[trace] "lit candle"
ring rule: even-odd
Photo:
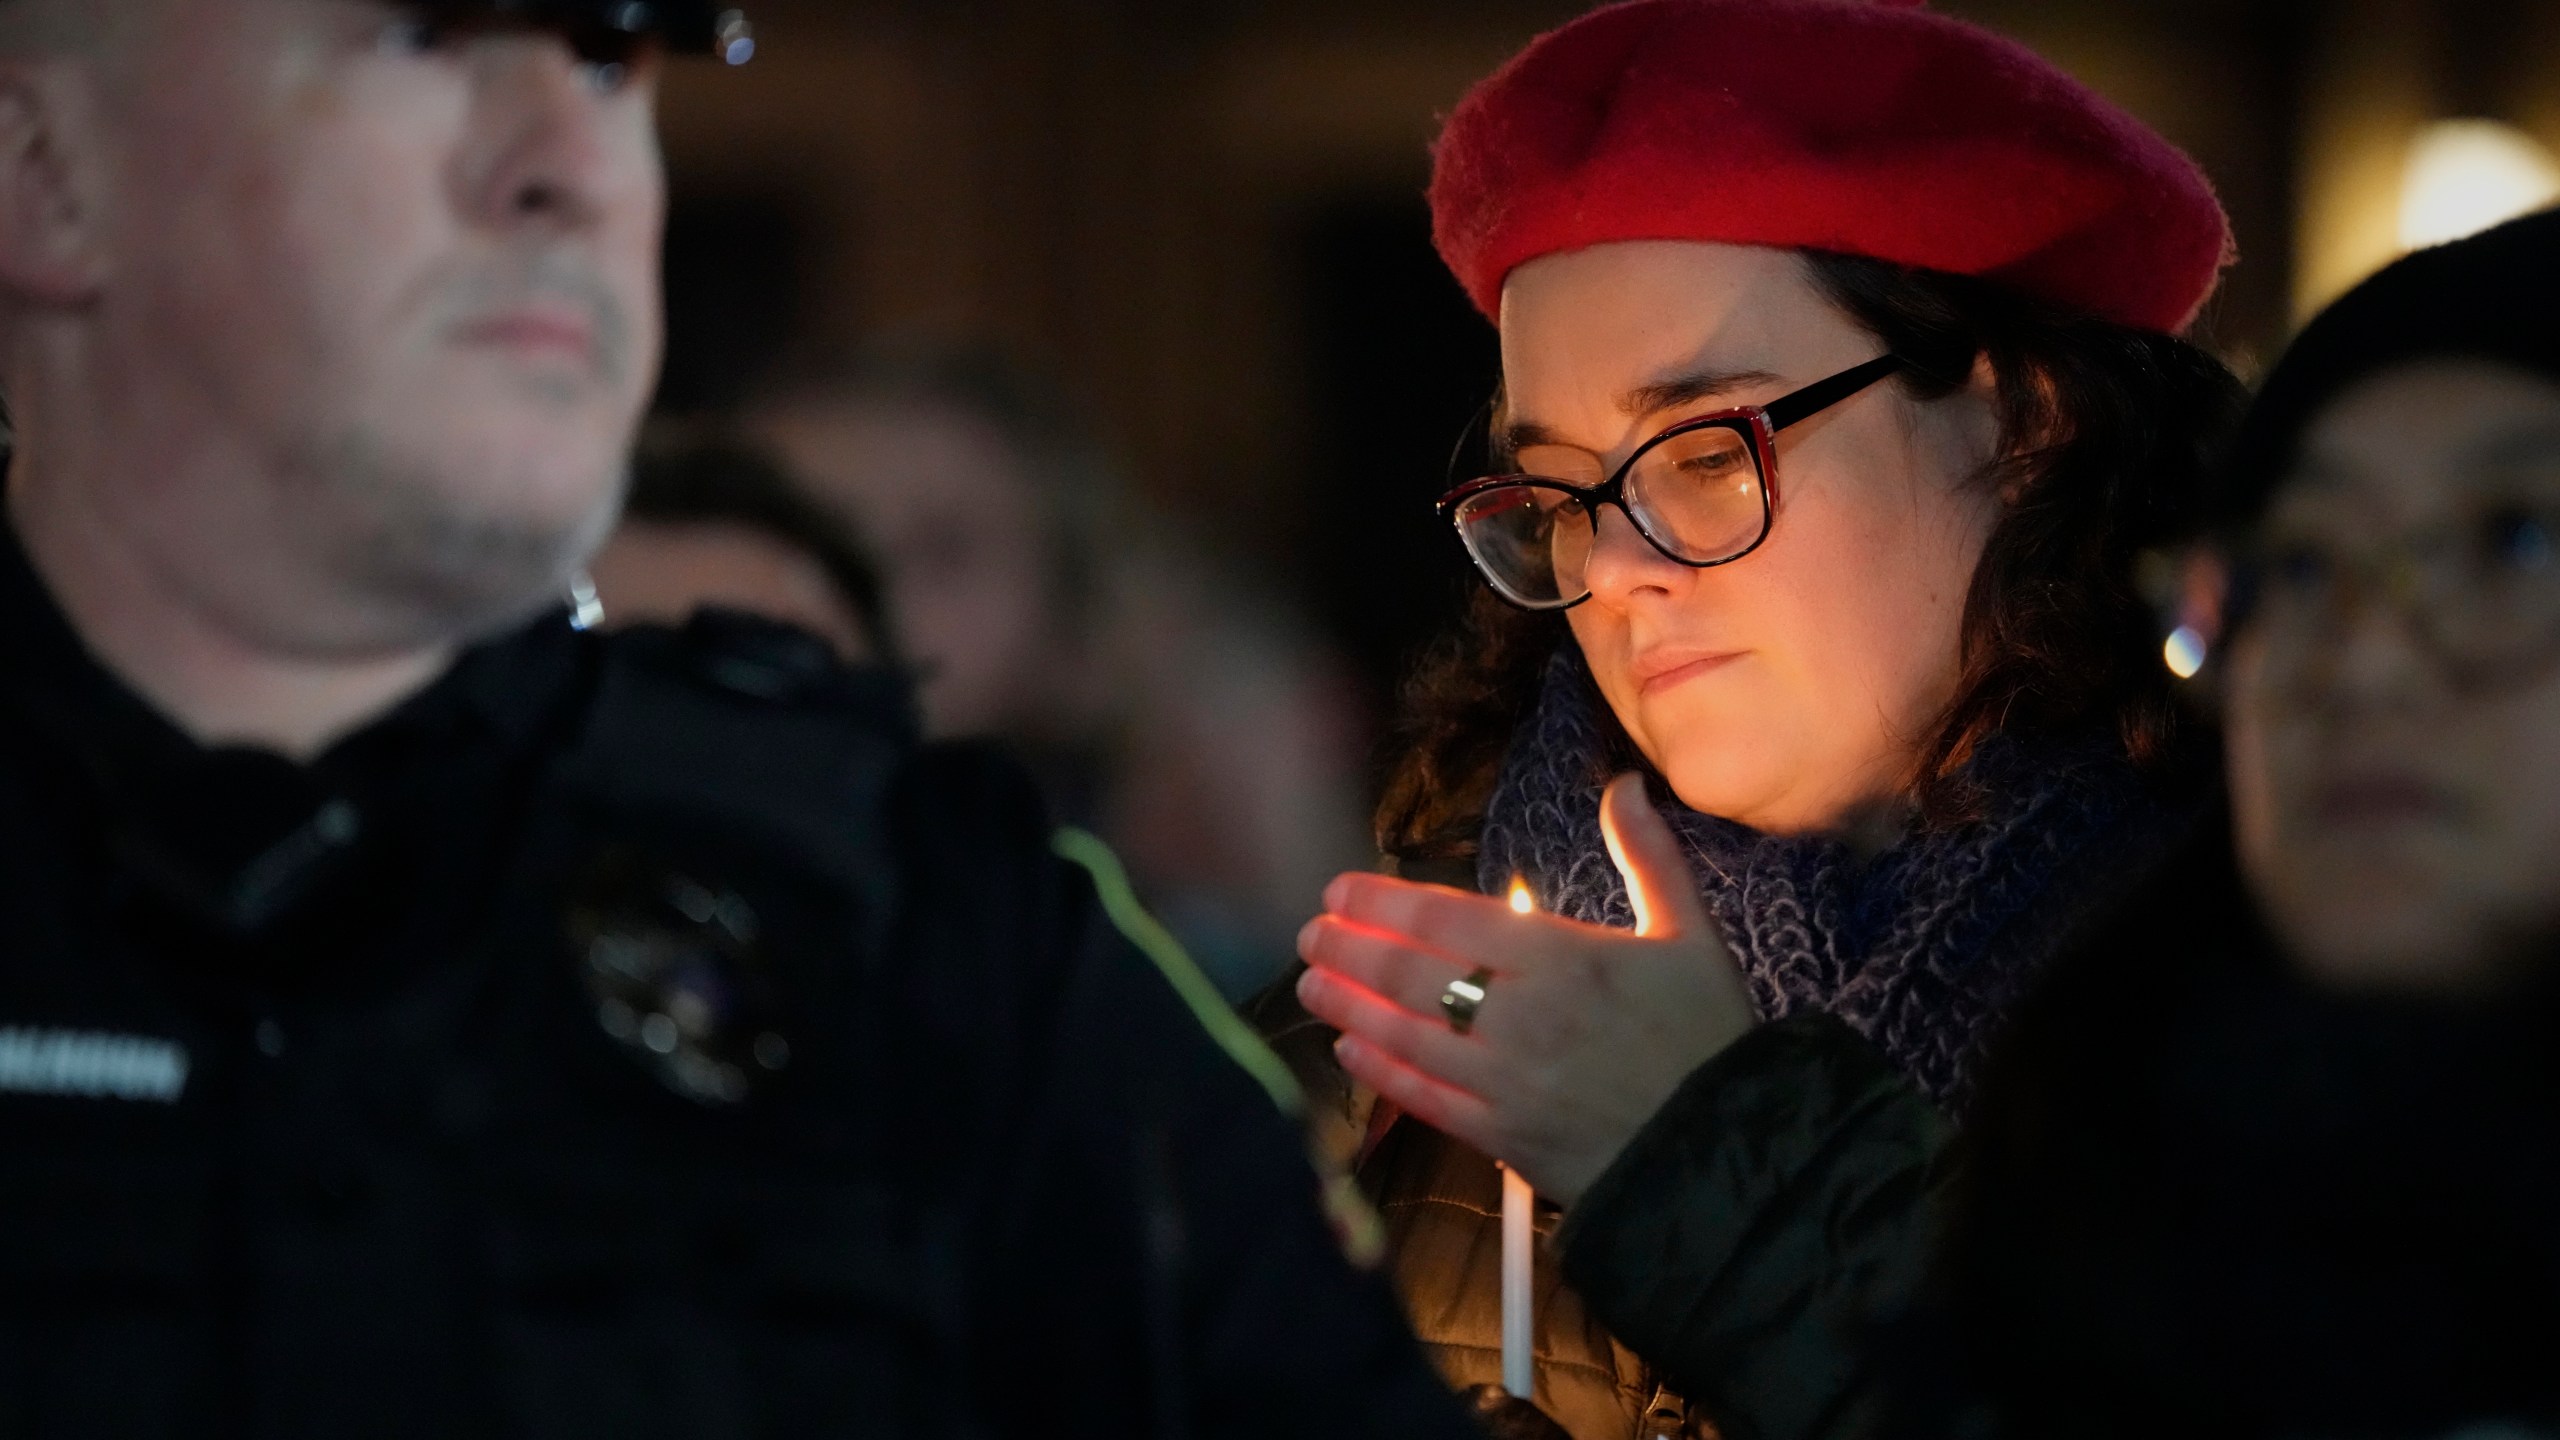
[[[1533,1260],[1534,1232],[1533,1224],[1534,1192],[1528,1181],[1508,1165],[1503,1165],[1502,1240],[1502,1348],[1503,1382],[1506,1392],[1525,1401],[1535,1399]],[[1525,881],[1515,876],[1508,896],[1513,912],[1527,916],[1536,910],[1535,900]]]

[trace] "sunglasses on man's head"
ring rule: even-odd
[[[611,63],[628,59],[635,47],[655,43],[678,55],[715,55],[731,64],[742,64],[754,54],[754,31],[743,10],[721,0],[412,0],[401,9],[427,26],[468,28],[496,25],[525,26],[562,33],[590,60]]]

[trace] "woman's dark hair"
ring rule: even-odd
[[[851,525],[820,508],[779,464],[752,445],[719,432],[661,427],[644,436],[635,453],[632,482],[624,512],[626,519],[663,524],[736,526],[780,542],[815,560],[857,622],[873,656],[883,664],[897,664],[898,652],[877,566]]]
[[[1990,736],[2111,728],[2136,763],[2162,754],[2177,718],[2153,613],[2134,583],[2137,555],[2192,533],[2208,456],[2239,408],[2242,387],[2221,363],[2190,343],[2057,307],[2000,284],[1835,253],[1807,252],[1808,272],[1827,298],[1911,366],[1897,381],[1917,400],[1938,400],[1962,388],[1982,359],[1997,378],[1999,456],[1981,478],[2009,501],[1986,546],[1966,600],[1958,693],[1922,749],[1910,784],[1924,824],[1958,823],[1980,808],[1963,766]],[[1536,700],[1547,661],[1570,634],[1561,616],[1512,610],[1479,586],[1459,631],[1432,650],[1406,688],[1377,829],[1386,853],[1417,859],[1467,856],[1513,732]],[[1615,734],[1612,767],[1640,765],[1633,742]]]

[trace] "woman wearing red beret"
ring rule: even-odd
[[[2131,582],[2132,559],[2182,520],[2206,443],[2234,407],[2235,383],[2179,333],[2228,259],[2228,227],[2206,181],[2179,152],[2021,47],[1921,8],[1843,0],[1633,0],[1540,39],[1460,104],[1438,146],[1432,196],[1440,252],[1502,336],[1496,472],[1442,502],[1488,585],[1466,638],[1417,682],[1413,738],[1381,827],[1407,878],[1344,876],[1302,939],[1301,1001],[1340,1032],[1341,1067],[1382,1100],[1362,1166],[1391,1220],[1398,1274],[1418,1328],[1454,1381],[1499,1375],[1495,1156],[1562,1209],[1541,1283],[1538,1401],[1578,1436],[1825,1433],[1855,1380],[1858,1329],[1888,1316],[1908,1288],[1927,1200],[1992,1026],[2075,926],[2117,897],[2194,811],[2205,783],[2175,736],[2155,629]],[[1502,897],[1517,877],[1545,914],[1516,915]]]

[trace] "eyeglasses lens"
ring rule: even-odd
[[[1751,549],[1763,538],[1767,517],[1762,478],[1750,444],[1739,430],[1716,425],[1669,436],[1640,456],[1626,483],[1627,501],[1658,545],[1677,558],[1699,566],[1728,560]]]
[[[2548,506],[2504,505],[2479,516],[2453,548],[2451,573],[2430,588],[2444,645],[2450,650],[2484,665],[2510,664],[2548,653],[2560,636],[2560,517]]]
[[[1581,597],[1594,533],[1589,511],[1573,491],[1557,485],[1506,485],[1481,492],[1461,504],[1454,517],[1470,554],[1488,580],[1513,602],[1535,608],[1553,607]]]
[[[2445,659],[2469,669],[2525,664],[2560,649],[2560,507],[2496,506],[2461,524],[2369,554],[2350,554],[2335,546],[2307,540],[2275,544],[2263,560],[2262,607],[2273,629],[2287,638],[2286,653],[2307,656],[2323,653],[2335,642],[2331,627],[2360,603],[2379,599],[2413,618]]]
[[[1757,457],[1744,431],[1719,424],[1665,436],[1640,452],[1626,477],[1622,500],[1656,548],[1673,558],[1698,567],[1722,563],[1748,552],[1764,538],[1770,516]],[[1459,505],[1454,518],[1472,556],[1488,581],[1513,602],[1539,609],[1574,603],[1589,593],[1589,566],[1598,534],[1588,496],[1600,481],[1547,478],[1555,468],[1551,458],[1526,452],[1519,458],[1535,477],[1482,490]]]

